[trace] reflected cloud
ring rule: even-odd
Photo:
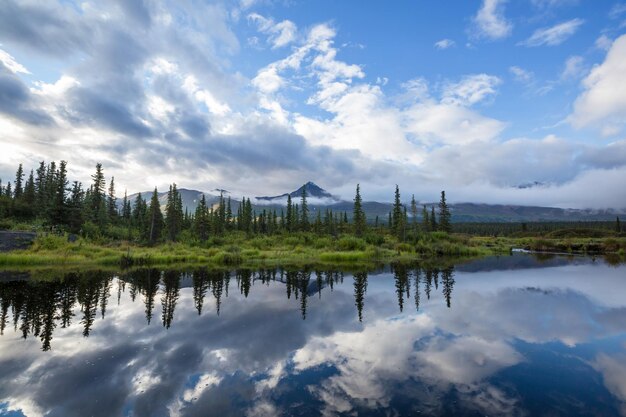
[[[0,280],[0,399],[0,415],[17,410],[28,416],[53,415],[65,416],[108,415],[190,416],[212,414],[261,416],[300,413],[330,415],[379,413],[444,415],[475,412],[490,415],[531,415],[523,385],[542,377],[542,352],[585,365],[567,368],[571,374],[588,381],[593,396],[579,398],[590,411],[622,410],[626,397],[624,355],[626,306],[615,297],[624,268],[591,263],[569,262],[513,270],[508,262],[502,271],[494,263],[456,268],[396,264],[373,272],[353,272],[267,269],[263,270],[212,271],[200,268],[186,271],[135,270],[118,276],[102,272],[64,275],[61,280]],[[574,406],[560,399],[557,385],[554,392],[536,394],[541,407],[556,403],[566,411]]]

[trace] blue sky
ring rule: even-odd
[[[11,179],[19,161],[33,168],[40,160],[67,159],[73,177],[86,181],[98,160],[120,188],[134,192],[175,182],[184,187],[206,190],[225,187],[236,196],[278,194],[311,180],[339,196],[350,199],[358,182],[366,199],[390,200],[394,185],[424,201],[434,200],[441,189],[447,189],[450,200],[599,208],[626,208],[626,82],[626,1],[521,0],[365,2],[355,1],[184,1],[36,2],[7,0],[0,12],[0,140],[7,151],[0,155],[0,178]],[[543,185],[519,190],[520,185],[536,182]]]

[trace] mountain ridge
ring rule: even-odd
[[[626,215],[626,211],[611,209],[578,209],[502,204],[473,203],[466,202],[449,204],[453,222],[518,222],[553,221],[612,221],[617,216]],[[324,211],[328,208],[334,212],[346,212],[351,218],[354,202],[340,199],[328,192],[313,182],[310,181],[291,192],[273,196],[252,197],[253,209],[257,212],[264,210],[280,210],[285,208],[287,196],[291,196],[294,204],[298,204],[302,195],[302,190],[306,188],[310,213],[315,216],[318,211]],[[193,213],[203,193],[209,206],[219,203],[219,195],[192,189],[179,188],[183,204],[183,209]],[[368,220],[373,222],[378,215],[380,221],[385,222],[388,215],[392,208],[392,203],[373,201],[364,201],[362,205]],[[419,216],[424,205],[429,209],[434,206],[437,210],[437,202],[418,202]],[[168,191],[158,192],[160,205],[164,209],[167,199]],[[237,212],[240,200],[232,199],[231,203],[233,212]],[[149,201],[153,191],[141,192],[143,198]],[[139,193],[135,193],[128,196],[132,204]],[[122,200],[118,198],[118,206]],[[408,206],[408,202],[403,203]]]

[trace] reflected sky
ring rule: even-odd
[[[626,415],[626,268],[584,258],[555,258],[539,261],[528,255],[517,255],[431,269],[420,265],[393,265],[370,272],[247,270],[225,272],[202,269],[179,271],[142,270],[117,275],[101,272],[66,274],[55,279],[38,280],[2,273],[0,282],[0,416],[50,416],[357,415]]]

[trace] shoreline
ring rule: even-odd
[[[625,261],[626,238],[585,238],[567,239],[473,237],[464,235],[433,233],[414,243],[399,242],[388,235],[380,244],[369,243],[364,239],[349,235],[334,239],[308,234],[289,236],[280,235],[257,237],[238,236],[220,239],[204,245],[197,245],[186,243],[165,243],[154,246],[141,246],[123,241],[99,243],[81,239],[70,242],[65,235],[39,235],[28,249],[11,250],[0,253],[0,269],[43,267],[109,267],[120,268],[165,266],[174,264],[203,265],[217,268],[226,267],[242,267],[313,266],[321,267],[336,266],[372,266],[395,262],[436,262],[442,259],[464,260],[511,253],[517,250],[527,251],[539,255],[573,255],[608,256],[620,262]]]

